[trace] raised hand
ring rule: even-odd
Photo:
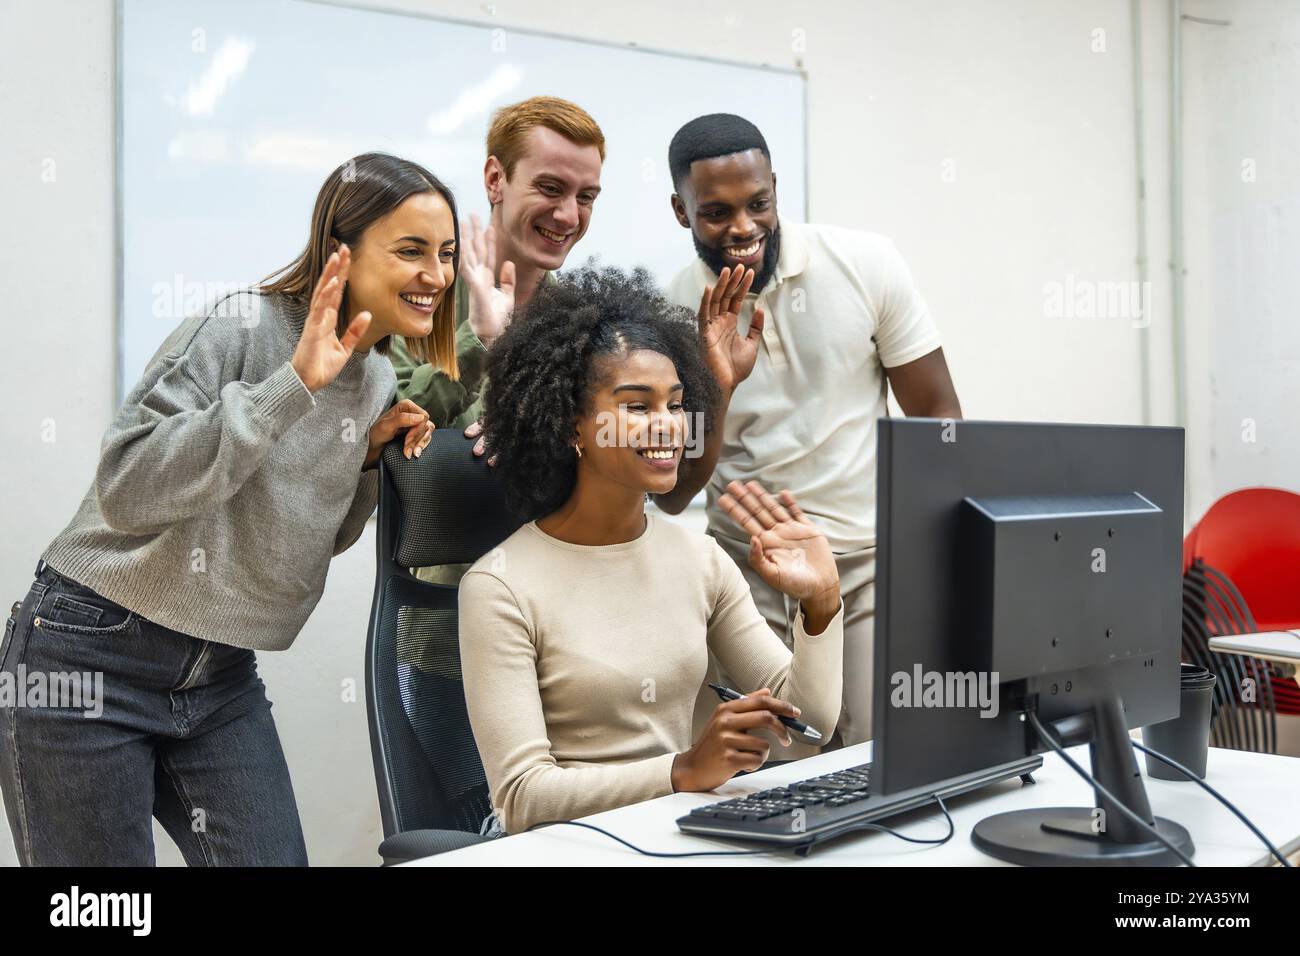
[[[699,327],[706,361],[721,390],[727,397],[753,371],[764,323],[764,313],[761,308],[754,311],[748,333],[744,336],[738,335],[737,320],[745,298],[754,280],[755,271],[742,265],[733,272],[730,267],[724,267],[715,285],[704,290],[698,313]]]
[[[745,483],[732,481],[718,501],[719,506],[751,536],[749,563],[765,582],[777,590],[833,614],[839,605],[839,577],[833,554],[823,533],[800,509],[793,495],[785,489],[775,498],[755,480]]]
[[[345,244],[330,256],[313,292],[305,324],[291,361],[294,369],[308,390],[314,393],[334,380],[346,363],[370,324],[371,313],[362,312],[353,317],[342,337],[337,336],[338,311],[347,279],[351,258],[349,247]]]
[[[495,229],[490,225],[484,230],[477,216],[472,214],[469,241],[462,244],[459,277],[466,282],[470,296],[467,320],[471,328],[485,346],[490,346],[510,323],[515,302],[515,265],[508,261],[502,263],[499,287],[496,272]]]

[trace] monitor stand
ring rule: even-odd
[[[978,849],[1002,861],[1031,866],[1140,866],[1178,865],[1178,857],[1129,819],[1107,799],[1095,792],[1096,807],[1033,808],[1007,812],[986,818],[975,826],[971,839]],[[1123,709],[1118,695],[1111,694],[1096,701],[1090,711],[1049,724],[1065,747],[1085,742],[1089,744],[1093,777],[1127,807],[1188,856],[1194,853],[1193,841],[1185,828],[1169,819],[1153,817],[1126,726]]]

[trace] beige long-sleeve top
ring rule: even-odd
[[[743,693],[764,687],[801,708],[803,720],[827,734],[835,725],[841,707],[843,608],[819,635],[807,636],[801,611],[795,621],[793,655],[758,613],[741,572],[713,539],[648,514],[645,532],[634,541],[606,546],[581,546],[554,539],[530,522],[473,565],[459,585],[460,649],[468,711],[495,807],[506,831],[514,834],[542,821],[568,820],[670,793],[674,755],[691,748],[693,707],[707,672],[707,648],[712,650]]]

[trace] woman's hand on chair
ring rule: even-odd
[[[434,427],[427,411],[409,399],[404,399],[393,406],[376,421],[369,431],[367,454],[363,469],[376,467],[383,447],[404,431],[406,435],[403,445],[403,453],[406,458],[418,457],[431,440]]]
[[[469,424],[464,431],[464,437],[477,439],[472,449],[472,454],[477,458],[481,458],[486,452],[486,447],[482,419]],[[488,465],[494,467],[497,462],[496,455],[491,455],[487,461]]]

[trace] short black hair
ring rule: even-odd
[[[484,401],[484,437],[509,508],[526,522],[555,512],[571,495],[577,475],[577,457],[572,443],[576,420],[590,408],[592,389],[600,382],[592,368],[599,355],[621,356],[642,348],[660,353],[672,361],[683,388],[681,402],[691,424],[698,414],[706,435],[713,427],[719,392],[703,356],[696,317],[690,310],[672,305],[659,293],[649,272],[639,268],[629,274],[611,267],[588,266],[564,273],[556,282],[542,282],[489,352],[486,371],[489,382]],[[689,441],[703,441],[703,435],[691,435]]]
[[[669,148],[669,168],[675,190],[687,175],[693,162],[756,149],[760,150],[770,163],[771,157],[764,136],[753,123],[735,114],[716,113],[697,117],[680,128],[672,139]]]

